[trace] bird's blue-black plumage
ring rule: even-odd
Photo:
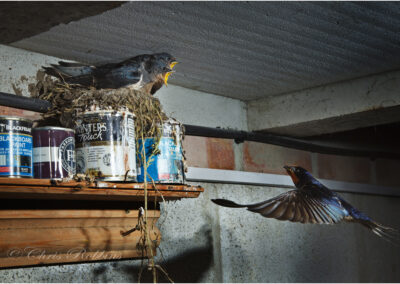
[[[42,67],[47,74],[57,77],[70,84],[76,84],[88,87],[94,87],[100,89],[107,88],[118,89],[116,88],[126,87],[138,90],[142,90],[154,94],[167,80],[165,75],[172,72],[172,63],[176,62],[174,57],[167,53],[158,53],[156,54],[147,54],[139,55],[117,63],[110,63],[97,66],[92,66],[79,63],[72,63],[60,61],[58,65],[52,64],[52,67]]]
[[[369,217],[351,205],[336,193],[330,190],[317,180],[307,171],[300,167],[285,167],[295,184],[296,189],[279,195],[268,200],[259,203],[242,205],[225,199],[217,199],[211,200],[216,204],[227,207],[247,207],[248,210],[260,214],[265,217],[294,222],[326,224],[333,224],[341,222],[354,222],[359,223],[366,227],[379,236],[389,240],[398,239],[398,232],[391,228],[382,225],[374,221]]]

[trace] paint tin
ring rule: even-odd
[[[150,161],[147,170],[147,181],[151,182],[152,179],[156,183],[182,184],[185,182],[184,167],[184,162],[182,150],[182,127],[180,123],[172,118],[163,123],[162,130],[162,135],[159,142],[158,147],[155,145],[157,139],[153,138],[145,138],[145,143],[146,161]],[[138,151],[139,149],[138,157],[140,161],[140,167],[138,167],[138,182],[144,182],[144,168],[142,162],[142,140],[138,139]],[[158,150],[154,151],[156,146]],[[152,155],[153,151],[157,153]]]
[[[33,129],[33,154],[34,176],[35,178],[44,179],[52,179],[54,180],[66,178],[73,178],[76,172],[75,153],[75,137],[74,130],[60,127],[41,127]]]
[[[33,178],[32,152],[32,121],[28,119],[18,117],[6,116],[0,116],[0,177]]]
[[[99,180],[108,181],[136,181],[136,156],[134,114],[127,111],[99,110],[92,110],[81,113],[78,113],[75,120],[76,124],[75,128],[76,150],[77,173],[93,176]]]

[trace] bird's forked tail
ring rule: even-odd
[[[383,225],[371,220],[364,220],[360,222],[360,223],[369,229],[374,233],[380,237],[398,246],[400,246],[400,232],[397,230],[393,228],[386,226]]]

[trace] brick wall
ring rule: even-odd
[[[196,167],[233,170],[242,170],[252,172],[279,174],[287,174],[282,165],[299,165],[311,171],[313,175],[319,178],[350,182],[373,184],[387,186],[400,186],[397,171],[400,165],[400,161],[396,160],[378,159],[374,161],[368,158],[351,157],[347,156],[329,155],[307,152],[273,145],[254,142],[245,142],[239,145],[239,147],[234,147],[234,141],[229,139],[222,139],[188,136],[186,136],[183,145],[186,152],[187,162],[189,167]],[[240,155],[241,159],[240,163],[235,163],[235,159],[234,155]],[[240,153],[235,148],[239,148]]]
[[[36,120],[40,118],[40,113],[24,110],[9,107],[1,106],[0,107],[0,115],[13,116],[17,116],[26,118],[34,120]]]

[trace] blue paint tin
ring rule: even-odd
[[[180,123],[171,119],[163,123],[162,136],[157,147],[155,144],[155,138],[145,138],[145,143],[146,161],[150,161],[147,171],[147,181],[151,182],[152,180],[156,183],[183,184],[185,180],[184,171],[184,162],[182,150],[182,129]],[[138,158],[139,162],[138,173],[138,182],[144,182],[144,169],[142,161],[142,139],[138,139],[138,151],[139,149]],[[158,150],[154,151],[155,147]],[[157,153],[152,155],[153,152]]]
[[[24,118],[7,116],[0,116],[0,177],[33,178],[33,165],[32,156],[33,152],[32,125],[32,121]]]

